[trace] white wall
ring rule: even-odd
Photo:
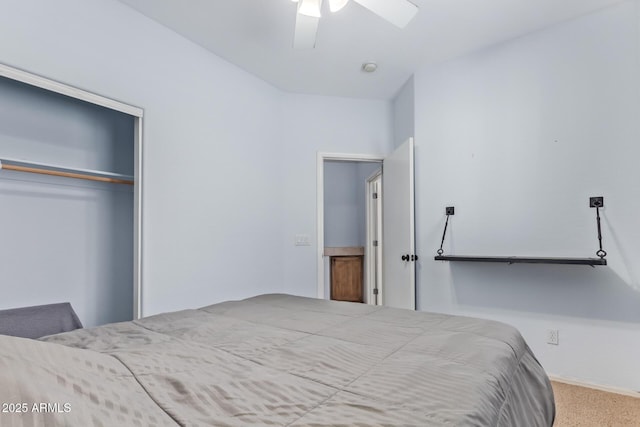
[[[394,98],[392,103],[393,111],[393,125],[394,133],[393,137],[394,147],[397,147],[415,135],[415,87],[414,78],[412,75],[400,89]]]
[[[382,166],[375,162],[325,161],[324,166],[324,239],[325,247],[342,247],[365,246],[366,242],[366,179]]]
[[[638,1],[631,1],[440,65],[421,69],[415,76],[417,195],[417,236],[422,255],[418,273],[419,309],[494,318],[518,327],[549,373],[584,381],[636,390],[640,389],[640,255],[640,200],[638,196],[640,147],[640,7]],[[588,197],[604,195],[603,232],[609,267],[456,263],[434,262],[430,256],[439,247],[446,205],[455,205],[457,213],[450,224],[445,251],[452,254],[594,257],[597,247],[594,209],[588,208]],[[546,345],[546,329],[559,329],[560,346]]]
[[[10,65],[144,108],[144,122],[143,311],[144,315],[187,307],[195,307],[227,299],[281,290],[283,274],[283,253],[272,248],[282,240],[282,195],[279,141],[282,123],[280,112],[281,92],[116,1],[108,0],[82,1],[8,0],[3,2],[0,18],[0,61]]]
[[[358,173],[357,162],[325,161],[324,166],[324,237],[325,247],[337,247],[360,246],[360,238],[359,233],[360,223],[364,221],[364,212],[359,211],[358,197],[362,195],[359,191]]]
[[[334,153],[359,153],[383,155],[391,151],[393,134],[391,107],[389,102],[292,94],[285,94],[283,101],[283,113],[284,123],[283,144],[284,162],[281,163],[284,183],[284,232],[282,242],[285,269],[284,290],[294,294],[313,297],[317,296],[316,233],[316,157],[318,151]],[[311,246],[294,246],[294,237],[297,233],[311,235]]]

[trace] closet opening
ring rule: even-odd
[[[0,221],[5,224],[0,252],[0,267],[3,272],[1,309],[5,309],[69,301],[85,327],[141,318],[141,300],[142,116],[142,109],[4,65],[0,64],[0,202]]]

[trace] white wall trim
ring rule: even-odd
[[[606,386],[565,378],[558,376],[552,375],[548,375],[550,380],[561,383],[583,387],[589,388],[601,391],[634,397],[636,398],[640,398],[640,391],[636,391],[613,387]]]
[[[366,294],[364,300],[365,303],[373,305],[382,305],[381,301],[382,297],[382,293],[378,292],[377,304],[372,299],[374,300],[372,283],[379,268],[376,268],[376,264],[372,262],[372,255],[377,252],[373,244],[373,235],[375,230],[379,227],[381,220],[380,215],[376,212],[377,222],[373,224],[372,194],[371,189],[374,180],[382,176],[382,168],[380,168],[366,178],[365,184],[365,188],[366,232],[364,274]],[[383,243],[378,235],[378,243],[377,250],[381,253]],[[382,196],[381,188],[378,188],[378,197]],[[377,278],[381,281],[381,276]],[[381,287],[377,288],[380,292]]]
[[[317,202],[316,223],[317,235],[316,239],[317,243],[317,298],[321,299],[325,299],[324,290],[324,160],[335,161],[372,162],[382,162],[385,156],[370,154],[358,154],[319,152],[317,154]]]
[[[143,109],[133,106],[108,98],[77,88],[49,79],[0,63],[0,76],[24,83],[50,91],[114,110],[140,118],[143,117]]]
[[[134,192],[134,273],[133,319],[139,319],[143,317],[142,300],[142,230],[143,226],[142,221],[142,196],[143,192],[142,188],[143,182],[143,117],[136,117],[134,125]]]

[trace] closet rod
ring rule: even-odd
[[[33,173],[56,176],[94,181],[109,183],[132,185],[134,184],[133,177],[117,174],[107,172],[73,169],[37,163],[33,163],[22,161],[7,159],[0,159],[0,169],[22,172]]]

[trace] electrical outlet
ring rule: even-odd
[[[547,342],[548,344],[557,345],[559,344],[559,331],[554,329],[548,329],[547,332]]]

